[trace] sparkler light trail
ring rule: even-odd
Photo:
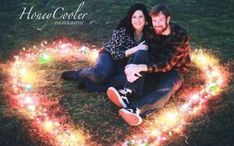
[[[43,94],[37,93],[37,86],[40,81],[40,75],[35,67],[51,63],[58,60],[76,60],[80,61],[87,60],[93,63],[98,55],[98,50],[90,48],[86,46],[82,46],[79,42],[66,40],[61,40],[50,43],[43,41],[40,45],[27,49],[22,49],[18,54],[14,56],[14,60],[8,62],[5,71],[7,78],[4,82],[3,87],[4,93],[9,101],[10,104],[13,109],[17,109],[22,117],[27,120],[36,133],[42,140],[51,145],[62,146],[76,146],[87,145],[89,134],[78,128],[71,122],[64,122],[71,118],[68,116],[59,117],[52,111],[49,103],[51,103],[50,99]],[[174,107],[166,109],[155,117],[154,118],[142,133],[140,132],[132,136],[126,138],[126,141],[121,145],[160,145],[171,138],[173,136],[183,133],[186,127],[186,123],[193,117],[195,117],[201,113],[206,107],[209,100],[219,95],[227,84],[228,77],[228,73],[219,63],[217,59],[199,50],[192,52],[191,56],[192,60],[195,64],[203,73],[205,79],[205,83],[202,89],[186,97],[184,103]]]

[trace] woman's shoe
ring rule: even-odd
[[[62,79],[65,80],[74,80],[75,79],[74,76],[75,71],[64,71],[61,76]]]

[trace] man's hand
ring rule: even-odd
[[[130,74],[126,75],[128,82],[132,83],[137,80],[140,76],[138,76],[135,74]]]
[[[138,78],[142,76],[140,73],[141,71],[145,71],[148,69],[146,68],[145,70],[145,67],[147,66],[143,65],[130,64],[126,66],[125,69],[125,73],[128,81],[132,83],[133,82],[138,79]]]

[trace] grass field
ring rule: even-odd
[[[0,2],[0,64],[4,64],[11,57],[11,53],[22,48],[36,45],[43,40],[53,40],[66,37],[90,44],[94,44],[97,48],[101,47],[102,43],[109,38],[113,29],[124,15],[129,7],[137,1],[131,0],[127,1],[107,0],[98,0],[94,1],[90,0],[85,1],[84,11],[90,14],[84,19],[84,25],[55,25],[51,19],[43,30],[39,31],[36,28],[43,25],[43,21],[19,20],[20,15],[24,6],[34,6],[39,11],[50,11],[55,7],[63,6],[65,9],[74,10],[81,1],[67,0],[68,1],[56,0],[43,0],[39,1],[33,0],[26,0],[22,1],[16,0]],[[107,101],[105,93],[88,93],[82,90],[75,89],[76,84],[72,82],[64,82],[60,80],[59,75],[64,70],[86,66],[87,64],[78,62],[65,65],[60,62],[56,62],[46,69],[46,77],[47,81],[45,85],[51,98],[56,97],[75,123],[77,127],[82,127],[90,132],[92,136],[91,139],[100,145],[109,146],[123,140],[127,136],[138,130],[138,128],[132,128],[128,126],[118,117],[117,113],[118,109],[111,103]],[[196,49],[205,48],[220,58],[221,62],[229,66],[231,72],[233,72],[234,62],[234,54],[233,50],[234,44],[234,12],[234,1],[230,0],[225,0],[221,1],[217,0],[165,0],[164,2],[168,5],[172,12],[172,20],[185,28],[189,31],[191,44],[191,49]],[[178,137],[170,141],[167,145],[174,146],[231,146],[234,142],[234,92],[233,81],[231,77],[228,87],[218,100],[212,101],[207,112],[189,124],[185,132],[184,136]],[[24,120],[17,116],[17,112],[13,110],[8,110],[5,97],[1,94],[0,97],[0,146],[16,146],[47,145],[38,139],[31,137],[27,129],[29,127]],[[160,0],[143,0],[138,2],[146,3],[148,9]],[[189,86],[191,78],[196,81],[196,75],[191,71],[187,78],[185,86]],[[0,82],[0,89],[2,93],[2,79]],[[183,92],[183,90],[178,92],[175,97]],[[53,73],[56,76],[48,76]]]

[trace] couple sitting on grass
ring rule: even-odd
[[[166,6],[162,4],[155,5],[148,14],[148,12],[145,5],[137,3],[130,7],[126,16],[122,19],[117,27],[113,32],[111,39],[104,45],[99,54],[95,66],[72,71],[66,71],[62,73],[62,78],[65,80],[77,80],[79,88],[84,88],[88,91],[106,91],[109,99],[116,105],[120,107],[119,114],[122,119],[131,126],[137,126],[142,123],[142,119],[161,108],[168,102],[170,98],[182,84],[184,80],[183,76],[187,71],[190,64],[190,60],[189,51],[190,51],[189,38],[187,31],[178,25],[171,22],[170,12]]]

